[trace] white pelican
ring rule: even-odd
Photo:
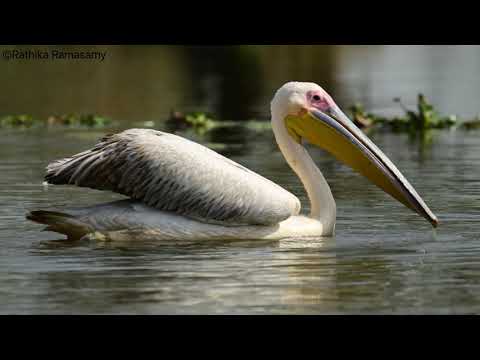
[[[371,181],[393,197],[428,220],[433,226],[437,226],[437,219],[411,185],[389,159],[347,117],[324,90],[316,83],[288,82],[277,91],[271,103],[271,122],[276,141],[287,162],[303,183],[311,204],[311,213],[307,216],[299,215],[301,206],[297,197],[269,180],[199,144],[175,135],[149,129],[132,129],[104,137],[91,149],[48,165],[45,180],[51,184],[66,184],[102,190],[109,190],[126,195],[131,199],[83,208],[61,211],[32,211],[26,217],[31,220],[48,225],[46,229],[64,234],[73,239],[93,234],[105,240],[141,238],[165,240],[250,239],[275,239],[305,237],[330,236],[335,232],[336,205],[328,184],[303,145],[303,139],[324,149]]]

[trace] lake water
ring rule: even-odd
[[[119,198],[117,195],[86,189],[50,186],[46,189],[41,184],[45,165],[49,160],[90,147],[103,132],[74,130],[64,131],[5,131],[0,141],[0,197],[2,204],[0,211],[0,313],[478,313],[480,290],[480,181],[478,177],[480,147],[477,133],[449,132],[436,134],[435,142],[421,151],[405,137],[379,133],[372,136],[411,181],[439,218],[441,226],[434,232],[426,221],[396,202],[342,165],[315,149],[310,149],[331,185],[339,208],[336,237],[307,241],[254,242],[175,245],[149,243],[125,244],[70,243],[56,240],[63,237],[52,233],[40,232],[42,226],[28,222],[23,218],[27,210],[62,205],[92,204]],[[307,201],[300,183],[284,162],[269,131],[251,133],[247,145],[234,134],[225,133],[223,146],[207,137],[203,142],[300,195],[304,205]]]
[[[189,76],[202,82],[214,94],[223,87],[214,84],[225,75],[206,61],[199,70],[189,65],[190,73],[175,70],[166,81],[183,80],[169,92],[159,79],[156,85],[148,80],[148,67],[129,83],[124,75],[83,79],[65,64],[57,70],[67,77],[52,78],[53,64],[0,64],[0,73],[11,96],[2,97],[4,112],[45,115],[57,112],[96,111],[121,120],[121,125],[112,129],[0,129],[0,313],[29,314],[103,314],[107,313],[150,314],[232,313],[239,314],[370,314],[480,313],[480,131],[434,131],[429,141],[411,140],[405,135],[376,132],[368,134],[407,177],[439,219],[440,224],[436,231],[424,220],[315,147],[308,149],[329,182],[337,203],[336,237],[305,241],[192,243],[184,245],[149,243],[72,243],[60,240],[63,236],[41,231],[42,226],[25,220],[25,213],[32,209],[74,205],[87,205],[122,198],[112,193],[72,187],[42,186],[44,168],[48,162],[86,149],[105,133],[139,125],[133,121],[163,119],[172,107],[190,110],[201,107],[229,119],[235,107],[241,108],[248,91],[240,92],[236,103],[234,93],[227,99],[208,99],[192,90],[185,90],[185,98],[177,97]],[[479,109],[474,96],[480,89],[476,77],[464,75],[478,68],[478,47],[412,48],[379,47],[368,51],[367,47],[310,50],[336,53],[318,65],[327,74],[341,104],[361,100],[372,109],[386,112],[395,111],[389,100],[397,95],[415,101],[416,91],[422,91],[435,100],[441,110],[472,117]],[[305,212],[309,204],[300,183],[281,156],[270,130],[256,130],[240,126],[215,130],[202,136],[188,131],[179,134],[204,144],[280,184],[300,197]],[[295,63],[288,49],[279,48],[261,53],[260,59],[278,58],[276,69],[252,70],[245,79],[254,79],[260,72],[267,85],[254,91],[242,119],[268,116],[268,103],[272,88],[289,75],[277,70]],[[159,62],[178,63],[182,58],[176,49],[138,49],[151,64],[154,52]],[[313,63],[289,71],[321,83]],[[118,53],[130,53],[130,75],[142,59],[131,55],[132,49],[115,48]],[[82,98],[75,100],[76,91],[68,87],[68,81],[79,81]],[[437,72],[421,72],[422,66],[437,64]],[[155,105],[153,99],[163,89],[166,95]],[[112,79],[123,79],[111,93]],[[35,83],[28,79],[28,70],[40,80]],[[456,71],[463,76],[458,83],[451,78]],[[107,71],[113,71],[115,62],[112,58]],[[36,91],[24,87],[30,81]],[[413,71],[398,67],[402,62]],[[136,88],[129,103],[130,88]],[[16,83],[13,79],[13,72],[19,73]],[[203,79],[198,72],[211,74]],[[15,98],[17,93],[25,103]]]

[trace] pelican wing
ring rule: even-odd
[[[48,165],[45,180],[52,184],[69,184],[101,190],[110,190],[130,197],[160,210],[173,212],[202,221],[230,225],[254,224],[266,225],[275,224],[299,212],[301,203],[294,195],[274,183],[213,151],[199,144],[175,135],[148,129],[131,129],[120,133],[106,136],[95,146],[91,149],[68,158],[56,161]]]

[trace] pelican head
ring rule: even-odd
[[[303,82],[289,82],[282,86],[276,93],[271,103],[271,108],[274,131],[283,131],[287,139],[302,147],[302,140],[306,140],[310,143],[325,150],[357,172],[361,174],[394,198],[429,221],[436,228],[438,220],[407,180],[387,157],[344,113],[336,104],[328,93],[315,83]]]

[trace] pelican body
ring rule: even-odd
[[[329,185],[303,145],[305,141],[322,148],[367,178],[380,188],[436,226],[437,219],[411,185],[389,159],[355,126],[321,87],[315,83],[288,82],[277,91],[271,103],[271,122],[276,141],[288,164],[300,179],[307,193],[311,206],[310,215],[300,215],[301,205],[297,197],[276,184],[233,161],[199,144],[176,135],[149,129],[132,129],[104,137],[91,149],[67,158],[55,161],[48,165],[45,180],[49,184],[70,185],[113,191],[127,196],[131,199],[88,207],[58,211],[39,210],[30,212],[26,218],[47,225],[46,230],[62,233],[73,239],[92,236],[106,240],[133,239],[170,240],[253,239],[272,239],[330,236],[335,232],[336,206]]]

